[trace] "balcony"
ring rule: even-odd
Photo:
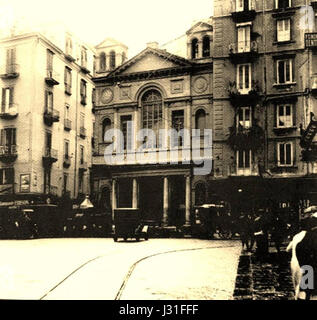
[[[59,111],[54,109],[50,110],[46,110],[44,113],[44,122],[49,126],[50,126],[54,123],[52,122],[58,122],[60,117]]]
[[[81,126],[80,128],[80,132],[78,133],[80,133],[80,137],[84,139],[86,138],[86,128],[85,128]]]
[[[17,146],[15,145],[10,145],[6,146],[0,146],[0,161],[7,163],[12,162],[16,160],[18,154],[17,153]]]
[[[260,98],[260,88],[258,82],[253,80],[251,83],[251,87],[250,90],[246,89],[241,89],[237,87],[237,83],[235,81],[231,82],[230,80],[229,84],[229,88],[228,91],[231,104],[235,107],[250,106],[256,105]]]
[[[67,119],[64,119],[64,130],[66,131],[70,131],[72,126],[72,124],[71,120]]]
[[[8,120],[16,118],[18,114],[18,105],[14,103],[13,103],[6,106],[2,106],[2,108],[0,114],[0,118]]]
[[[79,166],[79,171],[85,172],[86,170],[87,172],[88,166],[87,162],[83,161],[80,161]]]
[[[48,85],[52,86],[60,84],[59,83],[59,74],[56,72],[52,70],[47,70],[46,77],[45,76],[45,81]]]
[[[87,68],[87,64],[86,63],[82,63],[80,66],[81,71],[86,74],[89,74],[90,72],[91,71]]]
[[[253,62],[258,56],[258,45],[257,41],[250,41],[248,42],[244,41],[240,41],[235,43],[231,43],[229,46],[229,56],[231,60],[234,64],[246,62]]]
[[[231,148],[235,150],[242,149],[248,149],[254,151],[256,151],[262,148],[264,144],[264,130],[256,124],[248,128],[240,126],[233,126],[229,128],[230,131],[228,140],[227,141]]]
[[[64,155],[63,167],[65,168],[69,168],[71,164],[71,161],[69,155]]]
[[[275,18],[286,17],[295,14],[295,8],[291,6],[289,6],[289,0],[283,0],[285,1],[278,0],[278,7],[274,9],[272,16]]]
[[[19,72],[20,66],[17,64],[10,64],[2,67],[0,71],[0,78],[3,79],[13,79],[19,77]]]
[[[237,164],[229,165],[228,168],[228,176],[235,177],[235,176],[244,177],[255,176],[259,176],[259,169],[257,164],[255,163],[251,163],[248,168],[247,166],[242,167],[238,167],[238,165]]]
[[[55,162],[58,160],[58,151],[54,149],[50,148],[45,148],[43,157],[42,158],[44,167],[45,166],[50,166]]]
[[[242,8],[238,8],[236,5],[236,1],[232,1],[232,18],[235,23],[240,23],[245,22],[252,21],[255,19],[256,13],[255,8],[254,1],[249,1],[250,3],[250,7],[249,5],[245,6]]]
[[[75,62],[76,60],[73,56],[73,55],[71,51],[67,51],[64,55],[66,59],[70,62]]]

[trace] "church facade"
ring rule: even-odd
[[[94,200],[99,203],[110,213],[116,208],[129,208],[140,209],[143,219],[154,221],[161,226],[182,226],[191,225],[193,208],[197,205],[205,202],[207,190],[208,180],[212,174],[212,133],[203,134],[212,126],[212,90],[213,72],[211,55],[212,41],[212,24],[205,23],[195,25],[188,34],[188,59],[158,48],[157,43],[149,43],[146,49],[133,58],[121,64],[107,74],[99,74],[94,78],[95,86],[95,135],[92,173],[93,179]],[[120,139],[116,136],[106,136],[112,130],[120,130]],[[202,41],[196,36],[201,35]],[[193,132],[200,132],[193,136]]]

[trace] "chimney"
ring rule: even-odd
[[[158,49],[159,47],[159,46],[158,42],[148,42],[147,44],[147,48]]]

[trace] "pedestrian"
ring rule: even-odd
[[[246,219],[248,219],[247,215],[243,212],[241,212],[238,220],[238,224],[239,228],[238,227],[241,243],[242,241],[242,250],[244,250],[245,246],[247,250],[248,248],[247,242],[248,244],[247,237],[247,233],[248,225],[247,227],[248,220]]]
[[[284,240],[287,235],[287,226],[281,214],[279,212],[276,216],[272,216],[271,229],[271,237],[275,245],[278,254],[280,254],[281,248],[282,245]]]
[[[268,251],[268,233],[267,218],[267,214],[263,213],[265,212],[263,211],[257,213],[256,216],[254,220],[254,233],[256,245],[256,254],[259,256],[263,256],[267,255]]]

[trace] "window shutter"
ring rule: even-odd
[[[64,75],[64,83],[66,87],[67,85],[67,76],[68,70],[65,66]]]
[[[9,108],[11,107],[14,101],[14,89],[15,88],[11,87],[9,89]]]
[[[0,136],[0,145],[3,146],[5,145],[5,130],[3,129],[1,129]]]
[[[2,99],[1,108],[2,112],[5,112],[5,108],[6,94],[6,89],[4,88],[2,88]]]
[[[295,103],[291,105],[291,109],[292,115],[293,126],[296,126],[296,114],[297,110],[296,105]]]
[[[11,62],[11,49],[7,49],[6,54],[6,64],[7,68],[10,66]]]
[[[11,140],[12,138],[11,145],[16,145],[16,128],[14,128],[12,129],[12,133]]]
[[[12,48],[11,51],[11,64],[15,64],[16,62],[16,48]]]
[[[49,111],[48,110],[48,91],[45,91],[45,112]]]

